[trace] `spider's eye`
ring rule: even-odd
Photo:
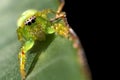
[[[31,22],[28,22],[27,25],[31,25]]]
[[[35,18],[36,20],[35,16],[32,16],[32,17],[25,21],[25,25],[30,25],[35,22]]]
[[[36,22],[35,21],[35,19],[32,19],[32,23]]]

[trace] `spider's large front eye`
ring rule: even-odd
[[[34,16],[32,16],[32,17],[25,21],[25,25],[30,25],[35,22],[36,17]]]
[[[27,25],[31,25],[31,22],[28,22]]]
[[[35,19],[31,19],[33,20],[30,22],[34,23],[35,21]]]

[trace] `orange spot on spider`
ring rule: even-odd
[[[23,65],[26,63],[22,62],[22,66]]]
[[[22,55],[24,55],[24,52],[22,50]]]

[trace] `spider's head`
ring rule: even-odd
[[[35,22],[36,17],[36,13],[39,11],[32,9],[28,9],[30,10],[26,10],[25,13],[24,11],[18,20],[17,25],[19,27],[23,27],[27,25],[30,25]]]

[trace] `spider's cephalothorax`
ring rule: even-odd
[[[51,12],[48,10],[39,11],[32,9],[28,9],[30,10],[25,11],[18,20],[18,25],[17,23],[18,27],[17,31],[18,33],[18,37],[20,41],[26,41],[31,39],[34,40],[40,40],[40,41],[45,39],[45,35],[48,34],[54,33],[54,30],[52,26],[51,28],[52,24],[47,16],[49,15],[47,14]]]

